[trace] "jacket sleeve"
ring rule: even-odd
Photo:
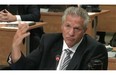
[[[24,7],[24,11],[25,11],[21,16],[20,14],[22,21],[33,21],[37,22],[40,21],[40,10],[39,6],[35,5],[27,5],[25,6]]]
[[[108,64],[108,55],[107,50],[104,45],[99,45],[95,48],[97,49],[93,51],[92,58],[90,62],[91,63],[94,65],[94,64],[98,64],[98,60],[99,62],[99,66],[101,63],[101,69],[103,70],[107,70]]]

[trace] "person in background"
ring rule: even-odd
[[[40,10],[39,6],[35,5],[0,5],[0,22],[6,22],[21,21],[30,21],[39,22],[40,20]],[[43,29],[44,28],[41,27],[37,28],[30,30],[31,35],[30,36],[30,52],[34,50],[39,44],[40,39],[42,35],[43,33],[44,35]]]
[[[99,35],[99,40],[98,41],[103,44],[106,44],[105,39],[106,32],[97,32],[97,35]]]
[[[13,40],[12,46],[12,50],[10,55],[9,56],[8,61],[10,65],[11,69],[18,70],[30,70],[28,69],[35,70],[86,70],[91,69],[90,66],[91,66],[90,63],[97,60],[101,61],[102,65],[100,69],[106,70],[108,65],[108,58],[107,51],[104,45],[98,42],[94,39],[89,36],[89,35],[85,33],[87,29],[87,26],[89,21],[89,17],[87,12],[83,9],[79,7],[68,7],[64,12],[63,16],[62,17],[62,23],[61,27],[62,33],[58,33],[44,34],[41,39],[40,44],[37,49],[36,49],[31,53],[27,56],[26,55],[25,57],[21,51],[20,45],[22,41],[25,37],[29,36],[30,34],[31,33],[27,32],[29,28],[28,24],[19,24],[19,28],[16,33]]]

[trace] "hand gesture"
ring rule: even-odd
[[[30,35],[30,34],[31,33],[27,32],[29,28],[28,24],[25,23],[21,24],[21,22],[18,26],[18,29],[15,35],[14,34],[13,42],[12,46],[11,57],[14,63],[15,62],[21,57],[21,50],[20,52],[21,48],[21,45],[24,38]]]
[[[16,21],[17,20],[15,15],[11,14],[10,12],[5,9],[5,10],[0,11],[0,21],[3,22],[9,22]]]

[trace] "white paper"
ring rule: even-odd
[[[16,25],[20,23],[28,23],[26,24],[34,23],[34,21],[15,21],[13,22],[0,22],[0,24],[4,24],[11,25]]]

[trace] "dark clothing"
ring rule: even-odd
[[[0,11],[4,9],[8,9],[7,10],[14,15],[16,15],[16,14],[21,16],[22,21],[32,21],[39,22],[40,20],[40,10],[39,6],[35,5],[9,5],[11,6],[7,5],[1,5],[0,7]],[[44,27],[41,27],[37,28],[30,30],[31,35],[30,36],[30,52],[33,50],[39,45],[40,39],[42,35],[43,33],[44,35],[43,28]]]
[[[39,6],[35,5],[0,5],[0,11],[6,9],[11,13],[14,15],[20,15],[23,22],[24,21],[33,21],[38,22],[40,19],[40,10]],[[36,12],[35,13],[35,11],[36,11]]]
[[[97,32],[97,35],[99,35],[99,40],[98,41],[103,44],[105,44],[105,38],[106,32]]]
[[[11,63],[11,68],[16,70],[17,69],[21,70],[25,69],[29,70],[27,69],[32,69],[37,70],[35,69],[42,70],[56,70],[58,62],[57,60],[56,62],[56,56],[61,55],[62,51],[63,43],[63,39],[62,34],[57,33],[55,34],[47,34],[43,35],[43,37],[41,39],[39,47],[35,50],[29,55],[26,57],[24,57],[23,53],[21,57],[16,63],[12,64]],[[103,45],[90,37],[89,35],[85,34],[82,41],[74,54],[67,68],[67,70],[88,70],[88,64],[91,63],[92,60],[101,60],[103,63],[103,69],[106,70],[107,68],[108,62],[108,58],[107,51],[104,45]]]

